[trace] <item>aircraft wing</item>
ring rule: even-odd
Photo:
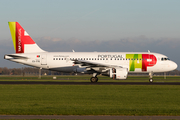
[[[93,67],[91,68],[96,67],[103,67],[110,68],[115,67],[119,67],[121,66],[111,65],[104,64],[93,62],[82,60],[74,60],[74,64],[78,64],[83,67],[83,66],[86,67]]]

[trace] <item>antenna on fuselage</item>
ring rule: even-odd
[[[148,50],[148,53],[150,53],[150,50]]]
[[[72,52],[76,52],[73,50],[72,48]]]

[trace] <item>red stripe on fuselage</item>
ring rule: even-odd
[[[156,64],[157,60],[155,56],[150,54],[142,54],[142,60],[143,58],[142,63],[142,71],[147,71],[147,67],[154,66]],[[151,58],[151,61],[148,61],[148,58],[150,60]]]

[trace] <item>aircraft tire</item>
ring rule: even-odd
[[[91,77],[90,81],[93,83],[97,82],[98,80],[98,78],[96,77]]]
[[[151,79],[150,77],[149,82],[152,83],[153,81],[152,77]]]

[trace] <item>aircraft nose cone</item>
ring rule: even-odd
[[[171,64],[172,68],[172,70],[174,70],[179,66],[174,62],[172,62],[172,66]]]

